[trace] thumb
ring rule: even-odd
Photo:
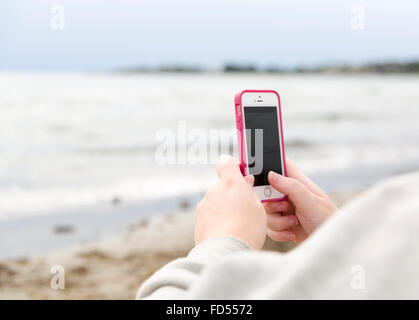
[[[298,207],[304,207],[310,204],[313,199],[313,195],[306,186],[299,181],[293,178],[285,177],[275,172],[270,171],[268,177],[270,185],[278,191],[288,196],[293,203]]]
[[[254,185],[254,177],[253,175],[249,175],[244,177],[246,183],[251,187],[255,186]]]
[[[234,158],[228,155],[222,155],[217,159],[216,170],[219,178],[222,179],[236,179],[238,178],[243,179],[243,177],[241,173],[238,165]]]

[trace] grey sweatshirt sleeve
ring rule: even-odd
[[[187,257],[174,260],[159,270],[149,279],[143,283],[137,294],[137,299],[185,299],[190,288],[206,267],[220,263],[231,254],[237,252],[251,250],[250,246],[241,240],[230,236],[224,236],[210,239],[193,248],[190,252]]]

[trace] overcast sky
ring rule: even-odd
[[[208,1],[164,0],[0,0],[0,70],[103,70],[131,66],[154,66],[164,64],[179,64],[218,67],[227,62],[254,63],[260,66],[276,65],[281,66],[309,65],[333,62],[358,63],[391,59],[405,60],[419,57],[419,2],[415,0],[384,1],[376,0],[353,1],[341,0],[300,1],[258,0],[212,0]],[[55,30],[50,26],[53,15],[50,11],[55,4],[64,7],[64,30]],[[364,30],[350,28],[355,15],[350,10],[360,4],[365,12]]]

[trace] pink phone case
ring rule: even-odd
[[[283,162],[284,166],[284,174],[286,177],[286,165],[285,158],[284,139],[282,122],[281,109],[280,99],[279,95],[276,91],[272,90],[243,90],[235,95],[235,108],[236,124],[238,140],[238,145],[240,161],[240,167],[241,173],[245,176],[248,174],[247,169],[247,161],[245,152],[244,127],[243,120],[242,99],[242,95],[247,92],[258,93],[273,93],[277,95],[278,99],[279,113],[278,111],[279,122],[281,137]],[[267,199],[261,201],[263,202],[269,202],[285,200],[286,196],[279,198]]]

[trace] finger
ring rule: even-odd
[[[247,184],[251,187],[255,186],[254,185],[254,176],[252,175],[247,175],[249,176],[245,176],[244,178]]]
[[[291,210],[291,207],[287,201],[279,201],[277,202],[267,202],[263,204],[265,209],[266,213],[270,214],[271,213],[285,213]]]
[[[267,220],[268,228],[274,231],[283,231],[290,228],[294,227],[298,225],[298,220],[296,216],[295,215],[291,215],[283,216],[279,214],[270,214],[268,215],[267,216]]]
[[[303,184],[299,181],[293,178],[285,177],[277,173],[270,171],[268,177],[270,185],[283,194],[288,195],[292,202],[297,206],[309,206],[313,199],[313,193]]]
[[[286,157],[286,176],[292,178],[293,178],[299,181],[307,187],[310,191],[319,196],[325,196],[325,193],[307,176],[301,171],[295,163],[295,162],[290,159]]]
[[[294,232],[290,231],[274,231],[270,229],[268,229],[267,232],[268,237],[275,241],[283,241],[281,242],[288,241],[294,241],[296,238],[296,236]]]
[[[243,179],[243,177],[241,173],[238,165],[234,158],[228,155],[222,155],[217,159],[216,170],[219,178],[222,179],[235,179],[239,178]]]

